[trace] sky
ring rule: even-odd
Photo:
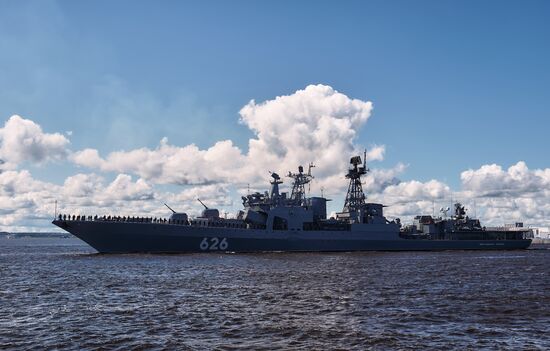
[[[240,208],[240,194],[268,189],[269,170],[283,174],[314,161],[311,195],[323,193],[331,198],[330,211],[341,210],[346,188],[345,174],[350,157],[367,149],[370,172],[363,182],[369,200],[387,204],[386,214],[406,220],[419,213],[435,213],[458,199],[488,226],[520,221],[533,226],[550,226],[550,170],[548,137],[550,130],[550,3],[546,1],[180,1],[5,1],[0,1],[0,229],[8,231],[51,231],[55,207],[65,213],[167,216],[164,201],[179,210],[198,215],[200,208],[197,197],[231,215]]]

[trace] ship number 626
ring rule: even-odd
[[[200,249],[204,251],[207,250],[226,250],[228,247],[228,243],[226,238],[221,238],[221,240],[217,237],[208,238],[206,237],[204,238],[203,238],[200,244]]]

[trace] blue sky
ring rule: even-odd
[[[368,121],[359,127],[355,146],[385,145],[385,156],[372,167],[390,168],[400,162],[408,166],[398,177],[403,181],[436,179],[459,191],[462,171],[496,163],[505,169],[523,160],[530,169],[545,169],[548,165],[550,78],[550,3],[546,1],[231,1],[1,1],[0,8],[0,116],[4,122],[16,114],[33,121],[49,133],[66,133],[72,151],[94,148],[103,156],[114,151],[157,147],[164,136],[177,147],[194,143],[203,150],[226,138],[245,152],[254,131],[239,122],[239,110],[253,98],[257,103],[293,93],[311,84],[325,84],[353,99],[372,101],[374,108]],[[17,170],[29,169],[34,179],[60,184],[68,177],[84,170],[70,162],[22,162]],[[113,180],[117,172],[104,172],[103,176]]]

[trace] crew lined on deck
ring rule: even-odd
[[[59,214],[58,217],[59,220],[68,221],[102,221],[117,222],[140,223],[145,223],[168,224],[174,224],[185,225],[189,224],[187,221],[153,217],[143,217],[110,216],[112,215],[106,216],[107,215],[99,216],[97,215],[93,216],[79,215],[75,215]]]

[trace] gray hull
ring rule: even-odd
[[[278,251],[326,252],[343,251],[420,251],[443,250],[502,250],[527,249],[531,243],[531,239],[517,240],[446,240],[404,239],[386,232],[340,231],[274,231],[247,229],[219,228],[148,223],[106,222],[96,221],[64,221],[56,220],[52,223],[69,232],[87,243],[100,253],[177,253],[200,252],[255,252]]]

